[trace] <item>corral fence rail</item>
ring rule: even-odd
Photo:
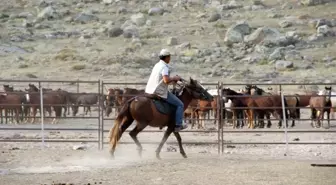
[[[0,84],[13,86],[14,90],[23,90],[23,92],[3,92],[0,94],[18,94],[23,93],[27,101],[27,94],[32,95],[24,90],[29,89],[28,85],[32,84],[39,89],[39,102],[35,103],[27,102],[27,104],[21,104],[22,108],[28,106],[35,106],[41,111],[37,111],[38,116],[34,116],[36,119],[40,119],[40,127],[37,127],[37,125],[30,125],[28,128],[25,124],[11,125],[7,124],[7,115],[5,115],[6,119],[6,123],[3,125],[3,114],[2,110],[1,111],[1,125],[0,130],[25,131],[41,131],[41,138],[35,139],[0,139],[0,142],[41,142],[44,146],[44,142],[76,142],[97,143],[98,148],[101,149],[100,141],[101,135],[100,137],[101,132],[100,113],[101,101],[98,101],[97,105],[90,105],[90,107],[98,107],[98,116],[83,117],[69,116],[63,117],[49,116],[44,115],[45,106],[49,104],[43,103],[43,96],[48,92],[43,88],[50,88],[50,84],[51,85],[57,85],[51,88],[52,90],[57,91],[59,88],[73,94],[79,94],[81,85],[90,85],[91,89],[94,85],[97,90],[86,93],[88,94],[93,93],[97,93],[98,97],[102,94],[100,91],[100,80],[90,80],[92,81],[84,80],[17,80],[0,80]],[[97,132],[97,139],[46,139],[44,131],[71,131],[73,132],[84,131]],[[55,125],[49,125],[46,127],[44,120],[48,118],[57,118],[61,120],[66,119],[75,119],[96,120],[95,123],[97,123],[96,128],[87,128],[81,127],[77,128],[69,126],[66,127],[58,125],[55,128]],[[71,109],[68,105],[68,103],[64,104],[55,104],[54,102],[53,107],[67,107]],[[16,104],[8,104],[1,102],[1,109],[7,106],[19,106]],[[24,118],[34,118],[30,115],[29,115]]]
[[[91,119],[97,121],[97,128],[86,128],[64,127],[46,127],[42,119],[40,127],[35,127],[33,128],[20,125],[11,126],[3,124],[1,125],[0,130],[29,131],[36,131],[41,130],[41,139],[0,139],[0,142],[81,142],[92,142],[97,143],[99,149],[103,149],[106,143],[105,133],[110,132],[106,127],[106,122],[113,123],[114,117],[110,118],[105,115],[104,106],[104,102],[99,100],[96,105],[92,106],[98,107],[97,112],[98,112],[97,116],[89,117],[79,117],[81,119]],[[214,144],[218,146],[218,153],[220,154],[224,152],[225,145],[253,145],[274,144],[278,145],[283,144],[305,144],[336,144],[336,142],[289,142],[288,139],[282,142],[226,142],[224,139],[224,133],[284,133],[286,139],[287,137],[287,133],[336,133],[336,130],[332,129],[290,129],[286,127],[283,129],[237,129],[225,128],[224,126],[230,119],[222,117],[222,113],[225,108],[222,103],[217,103],[216,111],[217,113],[217,117],[211,120],[217,120],[217,130],[193,130],[181,131],[185,133],[217,133],[217,140],[207,142],[197,141],[193,142],[185,141],[185,144],[199,145],[206,144]],[[144,89],[145,83],[134,83],[112,82],[108,82],[100,80],[92,81],[70,80],[66,81],[48,80],[0,80],[1,84],[11,84],[15,86],[20,83],[26,83],[24,87],[27,87],[27,83],[38,83],[37,87],[40,89],[50,86],[45,84],[57,83],[58,84],[67,84],[71,86],[72,92],[80,93],[81,84],[87,84],[97,87],[96,93],[101,96],[106,95],[106,90],[115,87],[120,88],[120,86],[133,87],[140,89]],[[218,90],[217,91],[216,101],[222,102],[224,97],[221,93],[221,89],[225,87],[236,87],[241,88],[248,84],[260,86],[275,86],[279,95],[288,97],[295,95],[290,94],[286,94],[286,90],[284,90],[286,86],[332,86],[336,83],[252,83],[224,83],[219,82],[215,83],[204,83],[203,86]],[[57,131],[92,131],[97,132],[97,139],[45,139],[43,131]],[[142,132],[148,132],[152,133],[157,132],[165,132],[162,130],[145,130]],[[47,117],[42,113],[45,111],[41,111],[41,115],[35,118],[55,118],[51,116]],[[160,142],[141,142],[145,144],[157,144]],[[68,116],[66,118],[76,119],[78,117]],[[169,144],[177,144],[177,142],[166,142]],[[125,144],[134,143],[132,142],[120,142]],[[283,104],[282,107],[276,107],[286,110]],[[40,96],[42,104],[44,105],[42,96]],[[307,107],[298,107],[301,109],[307,109]],[[43,89],[39,93],[44,94]],[[239,108],[232,108],[232,110],[237,109],[241,109]],[[143,88],[138,88],[138,86],[143,86]],[[6,106],[6,104],[1,104],[1,106]],[[299,119],[302,120],[311,120],[309,119]],[[44,110],[43,106],[39,107]],[[290,117],[287,121],[291,121]],[[274,121],[278,119],[270,119]]]

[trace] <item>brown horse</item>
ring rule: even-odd
[[[128,100],[137,95],[144,94],[145,92],[145,90],[143,89],[137,90],[139,89],[129,88],[124,88],[123,94],[122,97],[122,101],[121,105],[122,105]]]
[[[220,96],[214,95],[213,94],[214,100],[212,101],[199,100],[198,107],[196,110],[198,115],[198,119],[202,119],[201,120],[200,124],[198,124],[198,128],[202,128],[205,129],[205,123],[206,115],[210,113],[211,109],[213,111],[214,115],[214,123],[216,126],[217,110],[217,104],[219,97]]]
[[[287,105],[286,107],[286,111],[289,117],[292,118],[292,123],[291,127],[294,127],[295,125],[295,119],[300,119],[300,115],[299,100],[298,94],[293,94],[295,95],[284,95],[285,104]],[[251,95],[264,95],[268,96],[275,95],[280,95],[275,92],[271,93],[274,90],[270,87],[269,86],[267,90],[270,92],[267,92],[260,88],[254,85],[252,86],[251,87]],[[268,120],[268,124],[267,125],[268,129],[271,125],[270,116],[270,114],[266,112],[264,114]],[[261,121],[260,128],[264,128],[263,123],[265,122]],[[264,115],[261,115],[260,119],[264,119],[261,117]]]
[[[43,94],[43,111],[45,111],[46,110],[49,114],[50,117],[52,113],[52,108],[54,109],[56,117],[53,119],[52,124],[56,123],[59,120],[56,118],[60,118],[62,113],[62,97],[57,93],[47,93]],[[37,109],[39,109],[40,110],[40,114],[41,116],[40,104],[41,106],[40,96],[40,92],[35,92],[34,90],[30,89],[26,95],[26,98],[27,102],[32,110],[32,116],[31,123],[34,123],[36,118]]]
[[[21,105],[22,103],[23,108],[20,109],[19,112],[21,115],[21,119],[19,120],[24,121],[24,117],[26,119],[29,114],[29,108],[27,104],[25,96],[26,92],[25,92],[21,90],[14,90],[14,87],[12,86],[7,85],[3,85],[3,87],[4,91],[8,94],[15,94],[19,96],[20,96],[21,100]],[[13,110],[10,110],[10,112],[13,116]]]
[[[258,118],[266,112],[267,113],[272,113],[275,117],[279,119],[278,128],[280,128],[282,124],[283,117],[282,110],[282,103],[281,96],[277,95],[268,96],[250,97],[241,93],[238,93],[230,89],[222,89],[222,94],[226,96],[224,97],[231,96],[231,98],[230,98],[234,106],[237,107],[246,108],[248,111],[248,115],[249,119],[253,119],[253,115],[255,114]],[[249,127],[255,128],[252,120],[249,120]],[[287,113],[285,112],[286,117],[287,117]],[[286,107],[286,103],[285,101],[285,105]]]
[[[266,127],[269,128],[270,128],[272,124],[270,120],[271,113],[270,112],[262,111],[264,110],[259,110],[258,113],[258,122],[259,128],[264,128],[264,118],[265,116],[267,120],[267,124]],[[260,88],[255,85],[249,85],[251,86],[246,86],[246,90],[252,95],[262,96],[263,95],[268,96],[272,95],[271,93],[267,92]]]
[[[198,104],[198,100],[197,99],[193,99],[187,108],[184,112],[184,118],[186,119],[190,118],[189,123],[191,123],[192,126],[190,127],[193,129],[196,122],[198,123],[196,124],[199,124],[198,115],[197,108]]]
[[[181,155],[185,158],[187,157],[185,152],[182,146],[182,140],[179,133],[174,131],[175,126],[174,115],[174,108],[164,101],[160,100],[160,98],[157,99],[155,95],[151,95],[143,94],[144,95],[139,95],[130,99],[124,104],[115,121],[115,123],[109,134],[110,142],[111,145],[110,154],[114,157],[115,148],[124,131],[131,125],[134,120],[136,120],[136,126],[129,134],[136,144],[138,148],[139,153],[140,157],[142,153],[142,147],[140,143],[137,138],[138,133],[148,126],[157,127],[162,128],[167,126],[167,130],[166,130],[161,142],[156,151],[156,157],[160,160],[160,152],[164,144],[170,135],[173,131],[178,143]],[[184,103],[184,111],[193,99],[199,99],[211,101],[213,100],[213,96],[209,94],[201,84],[195,80],[190,78],[190,82],[181,79],[182,84],[180,89],[173,89],[177,94],[178,98]]]
[[[43,92],[43,94],[48,94],[52,93],[57,95],[59,96],[58,99],[60,99],[60,102],[58,102],[60,107],[64,109],[63,116],[66,117],[66,113],[68,109],[70,106],[70,97],[69,92],[66,91],[61,89],[60,88],[56,90],[56,91],[49,88],[42,88]],[[26,91],[31,92],[40,92],[39,88],[38,88],[33,84],[28,84],[29,89],[25,89]]]
[[[107,88],[106,102],[106,106],[107,106],[105,114],[107,115],[105,116],[109,116],[109,115],[112,111],[112,107],[116,107],[115,110],[115,116],[117,115],[121,107],[122,103],[123,99],[122,101],[123,90],[122,90],[118,88],[112,89],[114,88],[109,88],[108,90]]]
[[[5,116],[7,117],[8,110],[13,111],[15,115],[15,120],[18,125],[19,122],[19,115],[22,109],[21,108],[21,103],[22,103],[20,95],[16,94],[12,94],[6,93],[0,95],[0,108],[5,110]]]
[[[253,99],[247,95],[242,93],[239,93],[229,88],[223,88],[221,91],[221,95],[222,93],[224,103],[228,103],[228,100],[231,100],[232,104],[231,103],[231,107],[233,107],[236,109],[231,109],[233,114],[232,119],[233,117],[232,123],[233,121],[233,128],[237,128],[238,127],[237,117],[239,111],[243,111],[245,110],[247,111],[248,121],[248,128],[254,128],[253,117],[254,113],[258,111],[248,107],[256,107]]]
[[[325,89],[322,93],[322,95],[314,96],[310,98],[311,119],[311,124],[313,128],[317,128],[321,127],[321,119],[323,124],[324,114],[326,111],[327,113],[328,128],[330,128],[330,120],[331,100],[331,87],[325,87]]]

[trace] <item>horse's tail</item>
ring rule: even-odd
[[[126,117],[129,113],[130,104],[135,98],[136,97],[132,98],[125,103],[124,104],[119,112],[114,124],[114,125],[111,130],[110,128],[109,136],[109,140],[112,147],[113,152],[117,144],[121,133],[120,132],[120,127]]]

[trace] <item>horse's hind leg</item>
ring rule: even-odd
[[[171,133],[173,132],[173,128],[170,128],[168,127],[165,133],[164,134],[164,135],[157,149],[156,150],[156,155],[157,159],[161,159],[160,157],[160,153],[162,148],[164,144],[167,140]]]
[[[142,151],[143,149],[141,144],[137,138],[138,133],[142,131],[147,125],[145,124],[137,124],[137,126],[130,132],[129,133],[129,134],[134,141],[137,146],[138,153],[141,158],[142,156]]]
[[[178,132],[174,132],[174,134],[178,142],[179,148],[181,155],[185,158],[187,158],[187,156],[183,148],[182,144],[182,140],[180,134]]]

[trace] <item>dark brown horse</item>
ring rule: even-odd
[[[63,116],[66,117],[66,113],[70,105],[69,101],[70,102],[69,92],[66,91],[61,89],[53,90],[49,88],[42,88],[43,94],[48,94],[52,93],[58,95],[58,98],[56,98],[60,100],[58,107],[59,106],[64,109]],[[30,88],[26,89],[25,90],[29,92],[40,92],[39,88],[37,88],[34,84],[30,84],[27,86]]]
[[[115,148],[124,131],[131,125],[134,120],[136,120],[136,127],[129,133],[132,138],[136,144],[138,148],[139,153],[140,157],[142,153],[142,147],[140,143],[137,138],[138,133],[148,126],[157,127],[162,128],[167,126],[167,130],[166,130],[161,142],[156,151],[156,157],[160,160],[160,152],[164,144],[170,135],[173,131],[178,143],[181,155],[186,158],[186,154],[182,146],[182,141],[179,133],[174,131],[175,125],[174,116],[174,108],[162,100],[155,98],[155,95],[150,95],[142,94],[144,95],[139,95],[130,99],[124,104],[115,121],[115,123],[109,134],[110,142],[111,145],[110,154],[114,157]],[[190,78],[190,82],[183,80],[182,84],[180,89],[174,89],[179,99],[184,103],[184,111],[193,99],[199,99],[211,101],[213,100],[213,96],[209,94],[201,84],[195,80]],[[167,107],[163,109],[158,107]]]
[[[238,111],[245,111],[247,112],[248,120],[248,128],[254,128],[253,118],[254,114],[258,112],[259,111],[254,110],[253,107],[256,107],[254,100],[248,95],[241,93],[239,93],[229,88],[223,88],[221,91],[222,96],[224,101],[224,103],[228,103],[228,100],[231,100],[232,104],[231,107],[234,107],[234,109],[231,109],[233,114],[232,119],[233,117],[233,128],[237,128],[238,126],[238,122],[236,121],[238,113]],[[243,125],[239,126],[242,127],[242,126]]]
[[[0,108],[5,110],[5,115],[7,118],[8,110],[9,110],[14,112],[15,116],[15,120],[18,125],[19,121],[19,115],[22,109],[21,108],[21,103],[22,103],[20,95],[16,94],[3,93],[5,94],[0,94]]]
[[[64,104],[63,99],[61,95],[57,93],[43,93],[43,111],[47,111],[51,117],[52,113],[52,108],[54,109],[55,113],[55,117],[52,122],[53,125],[55,123],[59,120],[56,118],[60,118],[62,114],[62,107]],[[40,111],[40,116],[41,114],[40,106],[41,104],[40,92],[36,92],[35,89],[28,89],[28,93],[26,95],[26,99],[28,104],[29,104],[32,111],[31,113],[32,115],[31,123],[34,123],[36,118],[37,110],[38,108]]]
[[[230,89],[225,89],[225,87],[222,91],[222,95],[227,98],[231,97],[230,98],[232,102],[235,107],[239,107],[247,109],[249,119],[252,119],[253,119],[254,113],[258,119],[261,115],[265,113],[272,113],[275,117],[279,119],[278,128],[280,128],[282,124],[283,117],[282,110],[282,103],[281,96],[278,95],[266,96],[251,97],[247,95],[241,94],[243,93],[238,93]],[[255,128],[253,123],[254,122],[250,120],[249,123],[249,127]],[[285,112],[286,117],[287,117],[287,113]],[[285,101],[285,105],[286,107],[286,103]]]
[[[4,91],[8,94],[15,94],[19,96],[20,96],[21,100],[21,105],[22,103],[23,108],[21,108],[19,112],[21,115],[21,119],[19,120],[24,121],[24,117],[25,119],[29,114],[29,106],[27,104],[25,94],[27,93],[21,90],[14,90],[14,87],[12,86],[7,85],[3,85],[3,87]],[[13,110],[10,110],[10,112],[13,116]]]
[[[287,105],[285,108],[285,110],[290,118],[292,118],[292,123],[291,127],[294,127],[295,125],[295,119],[300,119],[300,115],[299,100],[298,94],[293,94],[295,95],[284,95],[285,104]],[[275,92],[271,93],[273,90],[270,86],[268,89],[269,92],[267,92],[260,88],[254,85],[252,86],[251,87],[251,95],[264,95],[268,96],[275,95],[280,95]],[[266,112],[261,114],[265,114],[265,115],[268,120],[267,128],[268,126],[268,129],[271,125],[270,117],[270,113]],[[263,128],[264,123],[265,122],[261,121],[259,126],[261,127],[259,128]],[[260,116],[259,119],[263,119],[263,115]]]
[[[332,88],[330,87],[325,87],[325,89],[321,94],[321,95],[311,97],[310,99],[311,119],[311,124],[313,128],[317,128],[321,127],[321,119],[323,123],[324,116],[324,113],[327,112],[327,116],[328,126],[327,128],[330,128],[330,121],[331,101],[331,96]]]

